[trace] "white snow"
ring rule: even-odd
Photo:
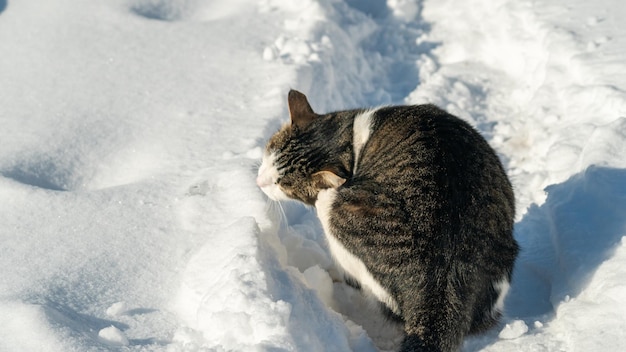
[[[515,320],[510,323],[506,324],[499,334],[498,337],[502,339],[514,339],[519,337],[527,332],[528,332],[528,327],[523,320]]]
[[[111,346],[128,346],[129,342],[124,333],[114,326],[112,324],[111,326],[100,330],[98,334],[99,339],[105,344]]]
[[[121,302],[117,302],[112,304],[109,308],[106,309],[106,314],[112,317],[120,316],[121,315],[127,312],[129,309],[126,303],[122,301]]]
[[[269,204],[254,182],[266,139],[287,120],[286,94],[290,87],[305,92],[316,111],[406,103],[432,102],[473,123],[499,152],[515,187],[519,207],[515,231],[522,250],[505,303],[503,324],[484,335],[467,338],[462,351],[616,351],[626,349],[626,63],[626,4],[620,0],[386,0],[213,0],[47,0],[0,0],[0,347],[1,351],[98,351],[125,348],[146,351],[392,351],[402,339],[397,326],[390,326],[357,291],[338,281],[319,222],[312,210],[293,203]]]

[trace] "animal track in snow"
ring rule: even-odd
[[[167,21],[169,22],[182,20],[189,16],[195,6],[196,2],[195,0],[135,0],[130,7],[131,11],[140,16],[154,20]]]
[[[74,189],[73,185],[77,183],[71,172],[63,168],[52,160],[39,160],[39,161],[20,163],[5,170],[0,170],[0,175],[20,183],[44,189],[56,191],[68,191]]]
[[[232,0],[228,2],[228,6],[208,1],[194,0],[132,0],[129,7],[131,11],[137,15],[148,19],[168,22],[187,21],[195,21],[206,22],[239,15],[243,12],[251,10],[246,0]]]

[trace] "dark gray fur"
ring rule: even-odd
[[[480,134],[467,123],[432,105],[384,107],[376,111],[372,119],[371,135],[360,153],[357,170],[354,174],[353,126],[354,118],[365,110],[349,110],[320,115],[314,113],[303,94],[292,90],[288,98],[292,122],[272,137],[267,145],[268,151],[277,153],[278,184],[287,195],[310,205],[314,205],[319,191],[330,186],[314,175],[320,171],[329,171],[346,181],[337,188],[338,195],[333,205],[330,222],[336,236],[343,246],[362,261],[375,278],[398,302],[400,313],[395,317],[403,322],[406,334],[400,351],[457,351],[466,335],[485,331],[497,322],[500,313],[491,311],[498,296],[493,284],[505,277],[509,279],[519,248],[513,237],[514,211],[514,193],[505,172],[496,154]]]

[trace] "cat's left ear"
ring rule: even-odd
[[[346,182],[346,179],[342,178],[331,171],[320,171],[312,175],[314,181],[317,187],[322,189],[331,188],[338,188]]]
[[[292,124],[296,126],[301,129],[306,128],[318,115],[314,113],[305,95],[298,91],[291,89],[288,95],[288,104],[290,116]]]

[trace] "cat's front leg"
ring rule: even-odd
[[[346,278],[346,272],[336,258],[336,250],[334,250],[337,246],[336,239],[331,230],[330,219],[333,206],[338,192],[332,188],[327,189],[323,189],[319,191],[315,205],[318,217],[321,223],[332,256],[336,264],[337,276],[333,278],[343,282]]]
[[[363,289],[365,295],[382,303],[397,315],[399,312],[398,304],[387,289],[376,279],[368,267],[358,255],[358,251],[355,245],[355,239],[358,241],[360,231],[348,231],[338,228],[337,224],[343,222],[337,218],[345,214],[339,213],[338,209],[352,208],[339,193],[339,190],[330,188],[319,192],[317,200],[315,204],[317,209],[318,216],[322,224],[330,251],[338,269],[343,276],[347,284],[355,288],[359,288]],[[345,188],[341,191],[345,192]]]
[[[358,276],[358,272],[364,270],[358,262],[360,262],[353,254],[349,252],[341,242],[336,231],[333,227],[331,223],[332,214],[334,213],[337,199],[338,191],[333,188],[329,188],[320,190],[315,205],[318,217],[322,225],[327,242],[332,256],[335,262],[340,281],[343,281],[353,288],[360,288],[360,284]]]

